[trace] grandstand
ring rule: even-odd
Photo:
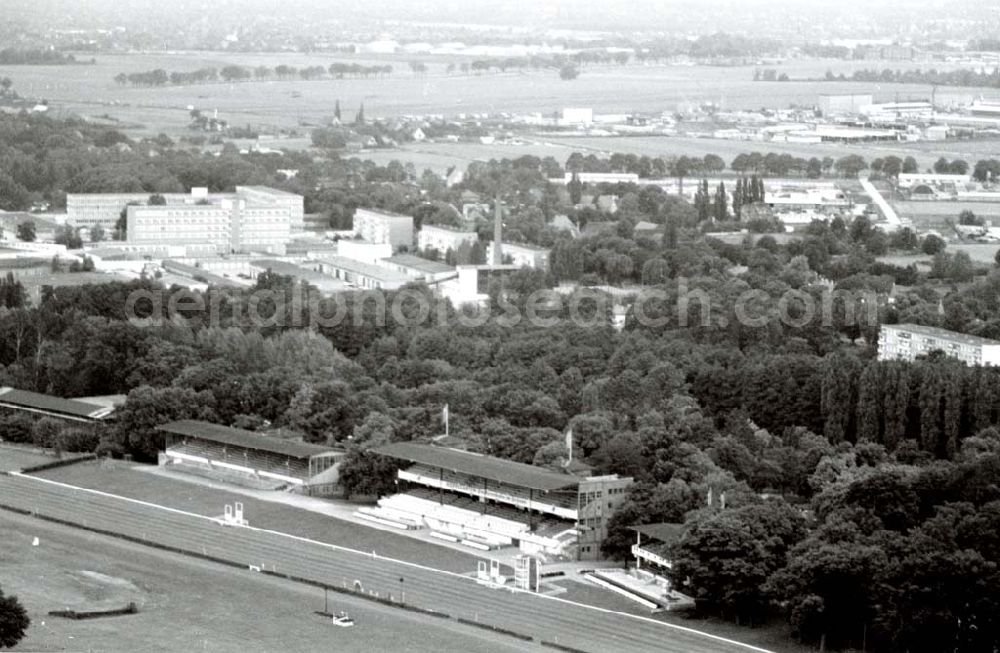
[[[166,435],[165,452],[160,455],[160,464],[174,469],[260,489],[290,489],[310,495],[330,495],[336,491],[338,463],[345,453],[325,446],[271,437],[250,431],[194,420],[180,420],[156,427]]]
[[[434,537],[482,550],[518,547],[521,552],[547,559],[596,559],[607,530],[607,521],[625,496],[632,479],[615,476],[580,477],[492,457],[444,447],[406,442],[379,447],[375,452],[408,463],[397,472],[401,493],[380,499],[377,506],[358,509],[357,517],[406,530],[428,528]]]
[[[113,414],[114,406],[101,405],[91,402],[69,399],[8,387],[0,387],[0,409],[23,412],[36,416],[50,417],[70,422],[93,423],[106,418]]]

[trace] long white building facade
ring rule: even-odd
[[[935,327],[912,324],[899,324],[895,325],[881,325],[878,348],[878,360],[900,360],[911,361],[935,351],[940,351],[946,355],[960,360],[971,366],[986,365],[1000,365],[1000,341],[992,340],[951,331]]]
[[[209,193],[207,188],[199,187],[192,188],[190,193],[159,193],[168,208],[220,205],[224,200],[241,198],[250,206],[265,205],[282,208],[287,211],[293,231],[303,230],[304,216],[303,199],[300,195],[262,186],[239,186],[234,193]],[[123,210],[129,206],[148,206],[152,193],[109,193],[87,194],[69,193],[67,197],[67,223],[75,227],[92,228],[99,225],[108,233],[114,230]]]
[[[193,243],[211,244],[221,253],[254,251],[282,253],[302,219],[302,197],[291,193],[259,186],[241,187],[234,193],[208,196],[193,204],[127,205],[127,243],[138,245],[181,245]]]

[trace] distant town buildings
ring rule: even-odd
[[[258,251],[283,253],[283,248],[291,238],[294,225],[302,226],[302,197],[291,193],[259,186],[241,187],[232,194],[201,195],[203,202],[127,205],[127,241],[134,245],[183,245],[191,243],[210,243],[219,252],[239,252]],[[108,197],[106,206],[115,205],[122,200]]]
[[[353,219],[354,232],[364,240],[374,243],[390,243],[394,249],[404,246],[409,247],[413,245],[414,226],[412,217],[368,208],[357,208]]]
[[[455,252],[463,244],[467,242],[470,247],[478,241],[478,234],[473,231],[465,231],[445,226],[435,225],[424,225],[418,233],[417,238],[418,247],[421,251],[434,250],[442,256],[450,250]]]
[[[444,280],[457,277],[456,268],[437,261],[433,261],[410,254],[399,254],[380,260],[379,265],[393,271],[402,273],[416,281],[423,281],[427,283],[438,283]]]
[[[557,123],[561,126],[584,125],[588,125],[594,122],[594,114],[592,108],[564,108],[561,112]]]
[[[635,173],[607,173],[581,172],[575,174],[580,182],[586,184],[595,184],[606,183],[610,184],[625,183],[639,183],[639,175]],[[562,178],[550,178],[549,183],[568,184],[572,180],[574,173],[570,172],[566,172]]]
[[[397,290],[413,280],[409,275],[390,268],[358,261],[341,256],[333,255],[328,255],[321,258],[318,262],[318,266],[321,271],[347,283],[357,288],[369,290]]]
[[[251,206],[268,205],[279,207],[288,212],[291,229],[295,231],[303,230],[303,198],[299,195],[261,186],[238,186],[235,193],[209,193],[207,188],[199,187],[192,188],[190,193],[165,193],[161,194],[139,193],[67,194],[67,223],[77,227],[92,228],[99,224],[108,234],[114,230],[125,207],[131,205],[148,205],[152,196],[156,195],[163,200],[165,206],[180,207],[221,204],[224,200],[242,199]]]
[[[971,365],[1000,365],[1000,341],[978,337],[929,326],[910,324],[898,325],[882,325],[879,337],[878,360],[899,360],[912,361],[919,357],[938,351]]]
[[[824,117],[839,115],[854,115],[860,113],[862,108],[873,104],[873,95],[869,93],[867,94],[820,94],[818,106]]]
[[[524,244],[503,242],[501,247],[503,262],[512,264],[518,267],[529,267],[544,270],[548,270],[550,250],[532,245]],[[494,243],[490,242],[487,246],[486,261],[493,261]]]

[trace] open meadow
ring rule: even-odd
[[[16,471],[27,467],[47,463],[56,459],[52,456],[30,447],[19,446],[15,446],[7,444],[0,444],[0,473],[11,471]]]
[[[444,61],[429,63],[429,73],[417,75],[410,71],[408,63],[420,56],[377,57],[278,53],[179,52],[96,56],[96,63],[67,66],[0,66],[0,76],[11,76],[16,90],[26,97],[48,100],[55,110],[97,117],[106,114],[130,126],[136,134],[179,133],[188,123],[187,106],[214,111],[234,125],[289,127],[319,123],[331,117],[336,100],[350,117],[363,102],[368,117],[383,117],[410,114],[444,114],[489,112],[550,113],[568,106],[593,107],[598,113],[659,112],[711,101],[726,109],[781,108],[794,104],[814,106],[820,93],[872,92],[880,100],[930,97],[930,85],[800,81],[753,82],[754,66],[643,65],[584,67],[578,80],[561,81],[555,70],[478,74],[446,74]],[[161,68],[167,71],[191,71],[208,66],[327,66],[334,61],[392,64],[395,72],[387,79],[300,80],[227,83],[139,88],[114,83],[114,75]],[[819,78],[829,69],[837,73],[882,66],[884,62],[809,60],[796,60],[773,66],[795,79]],[[984,89],[947,88],[938,90],[938,98],[970,99],[984,93]]]

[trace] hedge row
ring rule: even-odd
[[[543,640],[539,643],[544,647],[552,648],[569,653],[588,653],[588,652],[572,647],[565,645],[560,644],[553,642]]]
[[[20,472],[26,474],[38,472],[74,464],[90,460],[94,460],[98,457],[93,453],[82,454],[82,455],[64,458],[23,468]]]
[[[514,637],[523,641],[533,641],[533,637],[497,626],[463,618],[457,618],[457,622],[464,624],[484,629]]]
[[[51,616],[55,616],[78,620],[105,617],[118,616],[138,613],[138,607],[134,602],[130,602],[128,605],[122,608],[107,610],[84,611],[66,610],[59,610],[47,612]]]

